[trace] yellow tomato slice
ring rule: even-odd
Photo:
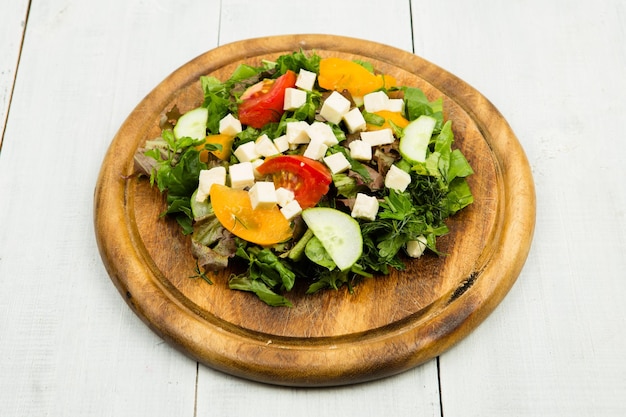
[[[366,129],[369,130],[378,130],[386,128],[392,128],[390,121],[399,127],[402,128],[406,127],[409,123],[407,119],[403,117],[401,113],[397,112],[393,112],[384,110],[373,113],[385,119],[384,124],[380,126],[369,124],[367,124]]]
[[[210,191],[210,200],[215,214],[221,225],[235,235],[247,241],[264,246],[271,245],[285,241],[292,237],[292,231],[290,223],[275,205],[270,209],[253,209],[250,200],[248,192],[244,190],[234,189],[224,185],[214,184]]]
[[[361,65],[355,62],[339,58],[325,58],[320,60],[318,82],[321,87],[328,90],[335,90],[340,92],[347,89],[353,97],[359,97],[384,87],[388,88],[396,84],[395,78],[387,75],[377,75],[372,73]]]
[[[231,153],[232,145],[234,141],[234,136],[227,135],[223,134],[208,135],[205,140],[205,144],[217,144],[222,145],[222,150],[211,151],[216,157],[222,160],[225,160],[229,158]],[[200,160],[206,163],[208,160],[208,151],[204,148],[204,144],[200,144],[197,148],[200,152]]]

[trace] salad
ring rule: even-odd
[[[438,256],[437,238],[449,232],[445,220],[474,201],[466,179],[474,171],[460,150],[453,148],[454,136],[450,122],[443,119],[442,99],[431,101],[416,87],[398,85],[393,76],[377,73],[369,62],[353,61],[297,51],[254,66],[241,64],[225,82],[209,75],[200,78],[204,99],[197,107],[181,114],[176,107],[163,114],[160,137],[149,141],[135,153],[135,165],[164,194],[168,209],[162,214],[174,217],[191,241],[192,252],[197,261],[197,276],[211,283],[211,274],[229,267],[232,272],[227,282],[231,289],[252,292],[270,306],[291,306],[288,295],[298,280],[306,285],[308,293],[354,285],[362,278],[388,274],[392,269],[403,270],[408,259],[419,257],[426,251]]]

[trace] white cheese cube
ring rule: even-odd
[[[255,142],[255,150],[260,156],[267,157],[279,154],[280,152],[276,147],[274,143],[267,135],[263,134],[264,135],[259,136]]]
[[[220,120],[219,125],[219,133],[234,136],[242,131],[242,126],[239,120],[235,118],[232,114],[229,114]]]
[[[294,195],[293,191],[283,187],[279,187],[276,191],[277,202],[279,206],[284,207],[292,201],[294,200]]]
[[[316,80],[316,73],[304,69],[300,69],[297,78],[295,85],[299,88],[309,91],[313,90],[314,84]]]
[[[362,140],[368,143],[372,146],[376,146],[393,143],[395,139],[392,131],[389,127],[384,129],[362,132],[360,134],[361,140]]]
[[[330,125],[326,123],[317,121],[311,124],[307,129],[307,133],[311,141],[319,141],[323,143],[329,147],[338,144],[338,141]]]
[[[350,150],[350,154],[352,158],[357,160],[368,161],[372,159],[372,146],[368,143],[364,141],[360,140],[355,140],[350,142],[348,146]]]
[[[309,143],[310,139],[306,131],[309,125],[306,121],[299,121],[295,122],[288,122],[286,125],[286,134],[287,140],[289,144],[304,144]]]
[[[250,162],[257,159],[261,156],[257,151],[255,142],[250,141],[243,144],[238,147],[234,152],[234,154],[240,162]]]
[[[292,201],[280,209],[280,210],[283,215],[287,220],[291,220],[302,212],[302,209],[300,205],[297,200],[292,200]]]
[[[388,104],[386,110],[393,112],[402,113],[404,110],[404,100],[402,99],[389,99]]]
[[[242,189],[254,185],[255,179],[254,173],[253,166],[251,162],[241,162],[241,163],[230,165],[229,169],[230,181],[230,186],[235,189]]]
[[[352,207],[351,216],[355,218],[360,218],[368,220],[375,220],[379,207],[378,200],[373,196],[369,196],[365,194],[361,193],[357,193],[353,208]]]
[[[283,109],[286,110],[294,110],[299,108],[305,104],[306,102],[307,95],[305,91],[294,88],[285,88],[284,104]]]
[[[275,206],[277,202],[276,194],[273,182],[258,181],[250,188],[248,192],[250,199],[251,204],[253,209],[269,209]]]
[[[289,149],[289,143],[286,135],[283,135],[273,140],[275,146],[279,152],[279,153],[283,153]]]
[[[328,148],[329,147],[319,140],[312,141],[308,144],[303,156],[308,158],[316,160],[320,160],[325,154]]]
[[[424,252],[427,246],[427,241],[425,236],[421,235],[415,240],[407,242],[406,247],[406,251],[409,256],[415,258],[419,258]]]
[[[338,152],[324,157],[323,159],[325,163],[329,168],[333,174],[337,174],[347,170],[351,168],[351,164],[350,163],[342,152]]]
[[[205,170],[201,170],[199,176],[199,182],[198,191],[195,198],[197,202],[204,202],[207,198],[210,192],[211,186],[215,184],[225,185],[226,181],[226,170],[224,166],[220,166]]]
[[[330,95],[324,102],[320,111],[320,115],[326,120],[331,123],[336,124],[340,123],[343,117],[350,109],[351,102],[347,99],[337,91],[333,91]]]
[[[366,129],[366,122],[360,110],[356,107],[355,107],[343,116],[343,120],[350,134],[359,131]]]
[[[381,91],[377,91],[375,92],[369,93],[363,96],[364,107],[366,111],[371,113],[387,109],[388,105],[389,98],[385,92]]]
[[[385,180],[385,186],[388,188],[393,189],[399,192],[404,192],[411,181],[411,177],[410,174],[394,165],[392,165],[386,175]]]
[[[261,158],[260,158],[251,162],[253,170],[253,174],[255,178],[255,180],[259,180],[264,179],[265,175],[260,174],[257,169],[257,168],[265,162],[265,160]]]

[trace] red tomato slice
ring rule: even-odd
[[[303,209],[315,206],[319,201],[328,191],[332,178],[330,172],[326,166],[320,162],[300,155],[282,155],[269,158],[261,165],[256,170],[262,175],[271,175],[276,188],[283,187],[288,189],[294,192],[294,197]]]
[[[297,78],[296,74],[289,69],[286,73],[276,79],[270,86],[267,92],[260,91],[256,92],[242,102],[239,108],[239,119],[242,124],[259,129],[265,125],[272,122],[278,122],[283,114],[284,98],[286,88],[294,88]]]

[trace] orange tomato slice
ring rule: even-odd
[[[235,235],[247,241],[264,246],[271,245],[285,241],[292,237],[293,233],[290,223],[275,205],[270,209],[253,209],[250,200],[248,192],[244,190],[234,189],[224,185],[214,184],[210,191],[210,200],[215,214],[221,225]]]

